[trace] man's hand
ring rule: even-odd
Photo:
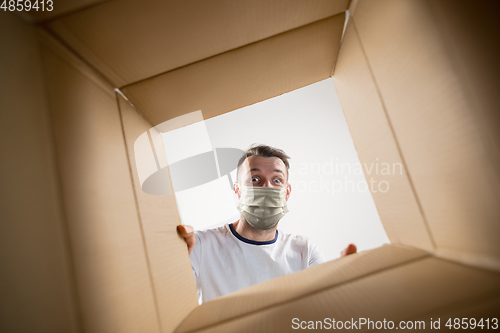
[[[192,226],[186,225],[177,225],[177,230],[184,239],[187,245],[188,249],[188,252],[190,255],[194,247],[196,241],[195,239],[194,230]]]
[[[352,254],[357,253],[357,247],[353,244],[349,244],[341,253],[341,257],[343,257]]]

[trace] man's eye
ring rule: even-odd
[[[258,182],[259,180],[259,178],[257,177],[252,177],[252,182]]]
[[[279,179],[274,179],[274,182],[277,183],[281,183],[281,180]]]

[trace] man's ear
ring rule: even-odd
[[[286,200],[287,202],[291,193],[291,184],[288,183],[287,186]]]
[[[239,201],[241,195],[240,190],[240,188],[238,182],[235,182],[233,185],[234,189],[234,193],[235,193]]]

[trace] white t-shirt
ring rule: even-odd
[[[287,234],[277,230],[275,238],[271,241],[259,242],[244,238],[236,232],[231,223],[218,228],[195,232],[196,243],[190,257],[200,303],[208,301],[218,297],[282,275],[298,272],[308,267],[325,262],[326,260],[317,247],[312,244],[308,238],[302,236]]]

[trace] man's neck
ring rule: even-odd
[[[247,223],[243,216],[240,216],[240,220],[233,223],[233,227],[238,234],[243,237],[250,240],[262,242],[265,241],[269,241],[274,239],[276,234],[277,225],[270,229],[266,230],[262,230],[256,229]]]

